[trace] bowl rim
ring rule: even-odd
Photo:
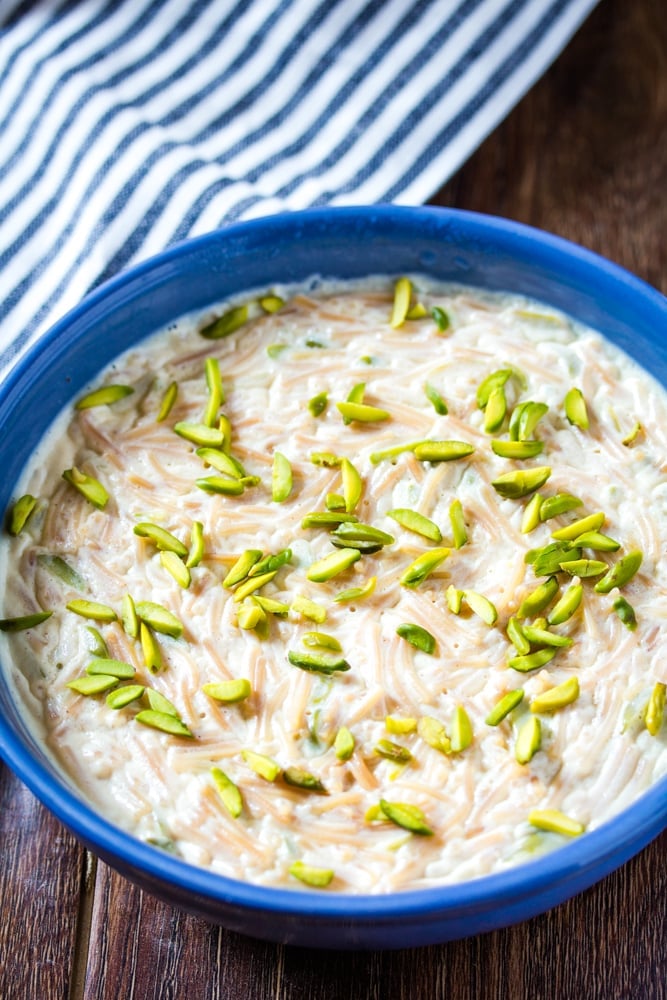
[[[97,813],[49,763],[33,756],[27,740],[0,714],[0,756],[46,807],[86,844],[111,863],[121,862],[123,872],[137,871],[161,884],[167,880],[178,888],[212,904],[224,903],[250,910],[318,920],[346,922],[354,925],[431,917],[436,920],[451,912],[462,918],[504,907],[510,896],[514,902],[546,893],[549,889],[595,872],[586,884],[596,881],[643,847],[667,825],[667,776],[663,777],[627,807],[594,830],[535,859],[523,861],[502,871],[458,882],[381,894],[327,893],[247,883],[194,865],[142,841]],[[642,300],[643,304],[667,317],[667,297],[627,270],[579,245],[555,235],[515,221],[458,209],[380,205],[323,208],[271,215],[238,223],[183,241],[118,274],[95,289],[32,344],[0,384],[0,407],[30,378],[31,367],[49,345],[60,341],[74,323],[162,265],[187,257],[194,250],[250,231],[291,230],[297,225],[324,225],[333,218],[373,222],[374,218],[400,224],[402,219],[451,221],[464,228],[466,234],[509,246],[521,245],[544,264],[580,268]],[[4,669],[0,665],[0,682],[4,681]],[[568,897],[560,893],[557,903]]]

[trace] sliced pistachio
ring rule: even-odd
[[[450,611],[455,614],[460,614],[464,594],[463,590],[455,588],[454,585],[449,585],[446,592],[446,597],[447,605]]]
[[[426,442],[418,441],[394,446],[371,453],[370,460],[374,466],[386,460],[393,460],[402,454],[408,452],[413,452],[418,445]]]
[[[220,446],[225,453],[229,455],[231,451],[232,435],[232,431],[231,422],[225,414],[221,414],[218,423],[218,427],[223,437],[223,444]]]
[[[309,772],[294,766],[285,769],[283,773],[283,781],[292,787],[307,791],[317,792],[321,793],[326,792],[324,785],[318,777]]]
[[[82,410],[104,405],[109,405],[126,397],[134,392],[133,387],[125,385],[115,384],[111,384],[99,388],[88,393],[75,402],[75,410]]]
[[[485,723],[490,726],[497,726],[520,704],[524,696],[524,689],[515,689],[506,693],[495,705],[485,720]]]
[[[205,463],[224,475],[230,478],[240,480],[246,476],[245,471],[241,463],[231,455],[217,448],[207,447],[202,447],[197,449],[196,453]]]
[[[530,812],[528,816],[528,822],[539,829],[572,837],[579,836],[584,832],[585,828],[583,824],[558,810],[552,809],[539,810],[535,809]]]
[[[522,632],[526,639],[534,646],[561,648],[568,648],[572,645],[573,641],[570,637],[553,633],[546,628],[542,628],[536,625],[522,624]]]
[[[240,752],[244,760],[252,770],[265,780],[271,782],[275,781],[281,772],[281,768],[279,764],[270,757],[250,750],[245,749]]]
[[[36,558],[37,563],[52,575],[58,578],[75,590],[82,591],[86,590],[86,583],[82,576],[68,563],[62,557],[46,553],[41,553]]]
[[[205,326],[199,331],[201,336],[207,339],[219,339],[227,337],[242,327],[248,321],[248,306],[245,304],[230,309],[213,321]]]
[[[337,731],[333,746],[336,757],[341,761],[345,761],[351,758],[355,748],[355,740],[353,735],[349,729],[345,726],[341,726]]]
[[[243,810],[243,802],[241,793],[238,787],[228,776],[224,771],[217,767],[213,767],[210,772],[217,791],[225,807],[233,818],[238,818],[241,814]]]
[[[334,636],[317,631],[311,631],[303,634],[301,638],[303,644],[310,648],[319,648],[328,649],[337,652],[341,651],[342,647],[338,639]]]
[[[291,608],[293,612],[317,623],[322,624],[326,619],[326,609],[321,605],[302,595],[296,595],[292,601]]]
[[[274,599],[258,595],[253,595],[252,600],[261,607],[266,614],[270,614],[278,616],[286,616],[290,609],[290,605]]]
[[[267,572],[275,572],[286,564],[291,562],[293,553],[289,547],[276,553],[270,553],[262,557],[249,571],[249,577],[253,577],[257,575],[261,575]]]
[[[250,577],[238,586],[234,594],[234,603],[240,603],[257,590],[273,580],[277,573],[277,569],[256,576]]]
[[[606,515],[602,512],[598,512],[580,519],[553,532],[552,537],[557,540],[564,541],[572,541],[584,533],[591,531],[596,531],[603,525]]]
[[[463,508],[460,500],[456,498],[451,502],[449,509],[449,514],[455,548],[460,550],[468,541],[468,536],[464,517]]]
[[[551,661],[558,651],[555,647],[540,649],[528,654],[515,656],[508,659],[508,666],[516,671],[526,673],[541,668]]]
[[[620,543],[614,539],[598,531],[589,531],[577,536],[574,541],[574,545],[584,548],[589,548],[595,551],[605,551],[610,552],[617,551],[620,547]]]
[[[347,402],[356,403],[363,403],[365,394],[366,384],[365,382],[359,382],[351,389],[347,397]],[[346,423],[350,422],[349,419],[344,419]]]
[[[574,702],[579,697],[580,689],[578,678],[573,676],[562,683],[533,698],[530,705],[530,711],[534,713],[548,713],[556,711]]]
[[[91,676],[100,675],[104,675],[113,676],[119,679],[133,679],[135,674],[135,669],[133,665],[124,661],[106,657],[94,657],[86,667],[86,673]]]
[[[662,726],[664,720],[667,689],[667,684],[658,681],[654,686],[651,693],[644,716],[644,720],[646,728],[652,736],[656,736],[659,732]]]
[[[179,556],[183,557],[187,555],[187,548],[177,537],[167,530],[157,525],[150,522],[140,522],[134,526],[133,531],[137,536],[149,539],[159,550],[172,552]]]
[[[155,631],[178,639],[183,634],[184,626],[176,616],[161,605],[150,601],[139,601],[135,604],[137,616]]]
[[[298,860],[291,864],[288,870],[289,874],[296,878],[303,883],[315,888],[325,888],[330,884],[334,877],[334,870],[310,865]]]
[[[408,567],[401,577],[399,581],[401,585],[412,588],[416,587],[424,581],[449,556],[450,552],[449,548],[442,547],[433,549],[424,553],[415,559]]]
[[[351,546],[356,542],[365,542],[376,544],[381,547],[392,544],[396,541],[394,537],[378,528],[355,521],[356,522],[344,522],[339,525],[332,534],[332,542],[335,537],[342,540]]]
[[[463,599],[470,609],[488,625],[491,626],[496,623],[498,616],[497,610],[494,604],[487,598],[483,595],[473,590],[464,590],[463,595]]]
[[[411,306],[406,318],[410,320],[414,320],[421,319],[427,316],[427,311],[425,307],[420,301]]]
[[[0,631],[7,632],[14,632],[26,630],[37,626],[50,618],[53,613],[52,611],[45,611],[23,616],[7,618],[0,620]]]
[[[433,406],[437,415],[448,415],[448,408],[446,402],[440,394],[429,382],[424,385],[424,392],[427,399]]]
[[[308,409],[312,416],[316,418],[322,415],[325,411],[328,405],[328,394],[326,391],[322,391],[311,397],[308,403]]]
[[[628,434],[622,438],[621,443],[625,446],[631,445],[643,431],[642,423],[636,422]]]
[[[325,467],[339,467],[342,463],[342,459],[331,452],[312,452],[310,456],[310,460],[312,464]]]
[[[337,511],[328,511],[326,512],[313,512],[309,513],[302,519],[301,526],[304,529],[316,527],[334,528],[343,523],[355,522],[359,519],[354,515]]]
[[[548,411],[548,406],[545,404],[531,401],[527,401],[514,409],[510,422],[509,432],[512,439],[523,441],[531,439],[539,422]]]
[[[594,588],[597,593],[607,594],[616,587],[620,588],[630,581],[639,569],[643,560],[643,554],[638,549],[630,552],[617,561],[609,570],[602,579],[597,582]]]
[[[451,321],[449,316],[444,309],[438,306],[433,306],[431,309],[431,315],[437,325],[439,332],[444,332],[451,326]]]
[[[534,530],[539,524],[541,520],[540,514],[544,499],[540,493],[534,493],[524,508],[521,524],[521,533],[526,534]]]
[[[220,407],[225,401],[225,394],[219,367],[219,362],[217,358],[210,356],[205,359],[205,377],[209,394],[209,399],[205,415],[203,422],[210,427],[215,425]]]
[[[99,631],[93,626],[86,626],[86,630],[90,635],[94,643],[90,646],[90,651],[93,656],[103,658],[108,657],[109,654],[107,644]]]
[[[555,495],[545,498],[540,509],[540,520],[543,522],[555,516],[558,516],[582,506],[583,502],[581,499],[569,493],[557,493]]]
[[[466,442],[454,440],[445,440],[443,441],[425,441],[417,444],[413,450],[418,461],[428,461],[432,463],[457,460],[468,456],[474,452],[474,446]]]
[[[225,437],[224,432],[218,427],[211,427],[203,423],[199,423],[190,421],[179,421],[174,426],[175,433],[184,439],[201,447],[219,448],[223,446]]]
[[[387,732],[393,735],[405,735],[417,731],[417,718],[405,717],[385,716],[385,727]]]
[[[143,696],[145,689],[144,685],[136,684],[131,685],[127,685],[117,688],[109,693],[106,698],[106,703],[109,708],[116,710],[120,710]]]
[[[543,449],[543,442],[536,440],[517,441],[493,439],[491,443],[492,450],[497,456],[505,458],[518,460],[532,458],[541,453]]]
[[[140,723],[149,727],[171,735],[186,737],[192,737],[193,735],[187,725],[180,719],[172,715],[151,709],[146,709],[141,711],[135,716],[135,720]]]
[[[510,617],[507,627],[507,633],[508,637],[514,646],[518,654],[524,655],[530,652],[530,643],[524,634],[521,624],[517,617]]]
[[[256,630],[259,632],[266,631],[267,620],[266,615],[261,606],[254,602],[250,599],[246,599],[237,610],[237,622],[240,629],[249,631]]]
[[[261,559],[263,554],[261,550],[256,550],[250,549],[244,551],[237,559],[230,569],[222,582],[224,587],[231,588],[247,578],[250,571],[255,564]]]
[[[562,570],[572,576],[584,578],[599,576],[609,568],[607,563],[600,560],[596,560],[579,558],[580,559],[569,559],[561,562],[560,566]]]
[[[269,345],[266,349],[266,352],[269,358],[276,359],[287,349],[288,345],[285,343],[279,343],[281,342]]]
[[[146,695],[150,709],[169,715],[180,720],[179,712],[173,703],[158,691],[152,688],[146,688]]]
[[[343,495],[345,499],[345,509],[348,514],[353,513],[361,497],[363,489],[363,483],[360,475],[356,468],[346,457],[341,460],[341,470],[343,489]]]
[[[566,394],[564,401],[564,406],[565,414],[569,423],[583,430],[589,429],[589,420],[585,398],[579,388],[573,386]]]
[[[202,560],[204,555],[204,545],[203,526],[202,522],[196,520],[192,522],[190,540],[190,548],[187,556],[186,565],[189,569],[198,566]]]
[[[391,419],[391,414],[385,409],[367,404],[344,401],[336,403],[336,406],[346,423],[356,422],[363,423],[370,423],[383,422]]]
[[[110,675],[99,674],[95,675],[87,675],[68,682],[66,686],[77,693],[86,696],[93,696],[105,692],[118,685],[119,681],[117,677]]]
[[[549,613],[547,620],[549,625],[557,625],[562,624],[570,619],[577,610],[581,603],[583,596],[583,586],[578,583],[573,583],[565,592]]]
[[[334,493],[327,493],[325,500],[325,505],[328,511],[345,511],[345,500],[342,494]]]
[[[18,499],[12,507],[8,521],[8,532],[16,537],[24,528],[34,510],[38,500],[33,496],[29,494],[25,494]]]
[[[428,825],[424,814],[420,808],[408,803],[392,802],[381,798],[380,805],[383,815],[394,824],[415,834],[429,836],[433,835],[433,831]]]
[[[206,493],[232,496],[239,496],[245,491],[245,485],[243,481],[238,479],[227,478],[223,476],[211,476],[195,479],[195,485],[200,489]]]
[[[515,758],[521,764],[527,764],[541,747],[541,724],[539,719],[535,716],[529,716],[521,725],[518,731],[515,743]]]
[[[83,617],[103,622],[112,622],[117,620],[117,616],[114,610],[107,605],[101,603],[80,599],[74,599],[66,604],[67,609]]]
[[[418,722],[418,734],[428,745],[444,754],[449,754],[451,751],[451,742],[444,726],[440,721],[433,717],[429,716],[422,716]]]
[[[637,621],[634,609],[624,597],[620,596],[613,602],[613,607],[620,620],[630,631],[634,631],[637,626]]]
[[[407,748],[387,739],[380,739],[374,748],[374,752],[378,755],[383,757],[396,763],[407,763],[412,760],[412,754]]]
[[[451,753],[457,753],[461,752],[469,747],[473,740],[473,733],[471,721],[464,707],[459,705],[454,710],[451,724],[450,735]]]
[[[401,277],[395,282],[393,304],[390,322],[391,327],[395,329],[399,328],[404,322],[407,317],[410,308],[412,295],[412,285],[410,281],[407,277]]]
[[[525,559],[527,563],[532,564],[535,576],[549,576],[556,573],[561,569],[563,562],[579,560],[581,556],[581,549],[574,547],[570,542],[555,542],[543,547],[526,553]]]
[[[139,634],[139,623],[135,605],[133,599],[129,593],[123,596],[121,603],[121,620],[125,633],[132,638],[137,638]]]
[[[153,673],[156,673],[162,669],[163,661],[161,651],[158,642],[149,627],[142,621],[139,627],[139,635],[145,667]]]
[[[288,650],[288,660],[292,665],[309,672],[321,673],[327,675],[340,672],[345,672],[350,669],[350,665],[343,656],[325,652],[311,653],[295,650]]]
[[[160,404],[156,418],[157,423],[163,422],[169,415],[176,401],[178,394],[178,384],[173,380],[168,386],[163,395]]]
[[[76,489],[81,495],[98,509],[104,509],[109,499],[109,494],[102,484],[95,478],[85,474],[75,467],[62,472],[62,478]]]
[[[436,647],[436,640],[432,634],[422,627],[413,623],[403,623],[397,627],[396,631],[399,636],[404,639],[416,648],[428,654],[433,654]]]
[[[491,483],[494,488],[502,497],[512,499],[523,497],[537,490],[546,483],[551,474],[551,468],[546,466],[537,466],[529,469],[515,470],[501,475]]]
[[[503,386],[497,385],[490,392],[484,412],[484,430],[488,433],[493,433],[497,431],[502,427],[507,411],[507,400]]]
[[[276,451],[273,456],[272,475],[272,500],[275,502],[284,502],[289,496],[293,487],[293,477],[291,464],[287,458],[283,453]]]
[[[485,409],[492,393],[495,389],[503,387],[512,375],[513,369],[501,369],[490,374],[481,382],[477,390],[476,396],[477,404],[480,409]]]
[[[350,588],[340,592],[333,599],[339,603],[344,603],[361,600],[371,595],[374,591],[376,586],[377,580],[377,576],[371,576],[363,586]]]
[[[387,516],[391,518],[408,530],[412,531],[419,535],[437,543],[441,541],[442,536],[439,528],[433,521],[418,512],[408,508],[398,508],[387,512]]]

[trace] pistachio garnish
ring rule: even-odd
[[[309,653],[298,650],[288,650],[288,660],[292,665],[304,670],[328,675],[340,672],[347,672],[350,668],[350,664],[340,655],[333,653]]]
[[[270,757],[250,750],[245,749],[240,752],[244,760],[252,770],[265,780],[271,782],[275,781],[281,772],[280,765]]]
[[[259,605],[266,614],[270,614],[278,616],[286,616],[290,609],[290,605],[267,597],[254,594],[252,600]]]
[[[446,440],[442,441],[426,441],[418,443],[413,450],[418,461],[428,461],[433,463],[458,460],[466,457],[474,452],[474,446],[466,442],[454,440]]]
[[[343,489],[343,494],[345,501],[345,509],[348,514],[353,513],[361,497],[363,486],[361,477],[355,466],[346,458],[341,459],[341,470]]]
[[[456,615],[460,614],[461,610],[464,593],[464,591],[455,587],[450,584],[446,591],[446,599],[449,610]]]
[[[530,711],[534,713],[548,713],[556,711],[574,702],[579,696],[580,690],[578,678],[575,676],[533,698],[530,705]]]
[[[135,717],[136,721],[144,725],[170,735],[192,738],[193,735],[189,728],[181,719],[169,714],[151,709],[144,709],[137,713]]]
[[[440,332],[444,332],[451,326],[451,321],[449,316],[444,309],[439,306],[433,306],[431,309],[431,315],[435,322]]]
[[[62,472],[62,478],[76,489],[81,495],[98,509],[104,509],[109,499],[109,494],[102,484],[97,479],[82,472],[75,467]]]
[[[326,793],[326,789],[320,779],[311,773],[297,767],[293,766],[285,769],[283,773],[283,781],[292,787],[302,790],[322,793]]]
[[[517,617],[510,617],[507,627],[507,635],[510,640],[519,654],[524,655],[530,652],[530,643],[525,636],[521,625]]]
[[[664,720],[667,685],[661,682],[657,682],[654,686],[645,711],[644,720],[646,728],[652,736],[656,736],[659,732],[662,726]]]
[[[146,695],[150,708],[155,711],[170,715],[175,718],[180,719],[179,712],[173,703],[157,690],[152,688],[146,688]]]
[[[530,716],[523,722],[518,731],[515,743],[515,757],[519,764],[525,764],[529,762],[540,748],[541,744],[541,724],[539,719],[535,716]]]
[[[178,556],[185,557],[187,554],[187,548],[177,537],[167,530],[157,525],[150,522],[140,522],[134,526],[133,531],[137,536],[149,539],[159,550],[173,552]]]
[[[620,547],[620,543],[614,539],[598,531],[588,531],[576,537],[573,544],[583,548],[589,548],[598,551],[606,551],[610,552],[617,551]]]
[[[219,448],[223,446],[225,438],[224,432],[218,427],[211,427],[203,423],[199,423],[190,421],[179,421],[174,426],[175,433],[184,439],[199,446],[203,446],[215,448]]]
[[[589,421],[586,402],[582,392],[579,388],[573,387],[567,393],[564,399],[564,406],[565,414],[569,423],[583,430],[589,429]]]
[[[205,376],[209,394],[209,398],[203,421],[207,426],[212,427],[216,424],[219,409],[225,401],[225,394],[220,372],[219,363],[217,358],[210,356],[205,359]]]
[[[441,541],[441,532],[437,525],[431,520],[418,512],[408,508],[398,508],[387,512],[387,516],[393,519],[403,527],[419,535],[437,543]]]
[[[129,593],[124,595],[121,601],[121,620],[125,633],[132,638],[137,638],[139,634],[139,623],[135,605],[133,599]]]
[[[359,519],[353,514],[344,513],[337,511],[310,512],[302,519],[301,526],[304,529],[316,527],[334,528],[343,523],[350,522],[355,522]]]
[[[412,754],[407,748],[387,739],[380,739],[374,748],[374,752],[378,755],[383,757],[396,763],[407,763],[412,760]]]
[[[132,685],[125,685],[109,692],[106,698],[106,703],[108,707],[115,710],[119,710],[126,707],[134,701],[139,700],[143,695],[145,691],[145,686],[138,684]]]
[[[256,576],[251,576],[238,586],[234,594],[234,602],[239,603],[269,582],[276,576],[277,570],[273,570]]]
[[[397,802],[391,802],[381,798],[380,805],[382,813],[385,817],[396,825],[413,833],[420,835],[429,836],[433,835],[433,830],[428,826],[423,811],[412,804]]]
[[[135,674],[135,668],[129,663],[115,659],[106,657],[94,657],[86,667],[86,673],[91,676],[100,675],[106,675],[115,677],[119,679],[132,679]]]
[[[293,477],[291,464],[285,455],[276,450],[273,457],[272,474],[272,500],[275,502],[284,502],[289,496],[292,490],[293,484]]]
[[[576,548],[570,542],[553,542],[539,549],[532,550],[525,555],[525,563],[532,564],[535,576],[550,576],[560,571],[564,562],[568,561],[572,562],[580,559],[582,553],[580,548]]]
[[[571,575],[583,578],[598,576],[605,572],[608,568],[608,564],[600,560],[584,559],[571,559],[560,562],[561,569]]]
[[[112,688],[117,686],[119,682],[118,678],[112,675],[99,674],[95,675],[88,675],[77,678],[67,683],[66,686],[77,693],[86,696],[93,696],[108,691]]]
[[[126,397],[134,392],[133,387],[125,385],[114,384],[101,387],[88,393],[75,402],[75,410],[81,410],[104,405],[109,405]]]
[[[492,439],[491,444],[492,451],[498,456],[505,458],[518,460],[532,458],[541,453],[543,449],[543,442],[536,440],[514,441],[508,440]]]
[[[495,490],[504,498],[515,499],[528,495],[543,486],[551,475],[551,468],[546,466],[538,466],[528,469],[515,470],[501,475],[491,483]]]
[[[485,723],[490,726],[496,726],[508,716],[521,702],[524,696],[524,689],[515,689],[506,693],[495,705],[485,720]]]
[[[373,526],[355,522],[343,522],[332,532],[331,539],[332,543],[336,545],[338,540],[351,547],[359,548],[363,551],[370,551],[365,545],[360,545],[356,543],[367,543],[376,551],[384,546],[393,544],[396,540],[393,536]]]
[[[515,656],[508,659],[508,666],[513,669],[525,673],[541,668],[551,661],[557,652],[557,648],[553,647],[540,649],[528,654]]]
[[[178,394],[178,384],[173,380],[164,392],[156,418],[156,422],[163,422],[169,415],[176,401]]]
[[[504,421],[507,410],[507,401],[504,389],[502,385],[496,385],[490,392],[485,408],[484,417],[484,430],[488,433],[494,433],[500,429]]]
[[[345,500],[342,494],[334,493],[327,493],[325,500],[325,505],[328,511],[345,511]]]
[[[467,543],[468,538],[461,501],[456,498],[451,502],[449,509],[449,514],[455,548],[460,549]]]
[[[630,552],[617,561],[609,570],[602,579],[597,582],[594,588],[597,593],[606,594],[616,587],[620,588],[630,581],[639,569],[642,563],[643,557],[642,551],[635,550]]]
[[[333,870],[305,864],[304,862],[297,860],[288,869],[289,874],[296,878],[304,884],[317,888],[325,888],[330,884],[333,879],[335,874]]]
[[[322,624],[326,619],[326,609],[321,605],[302,595],[296,595],[292,601],[291,608],[293,612],[317,623]]]
[[[501,369],[490,374],[481,382],[477,390],[476,396],[477,404],[480,409],[485,409],[494,390],[498,388],[502,388],[513,374],[512,369]]]
[[[374,591],[376,586],[377,580],[377,576],[371,576],[363,586],[350,588],[340,592],[334,597],[334,601],[341,603],[353,601],[361,600],[371,595]]]
[[[252,692],[252,687],[250,681],[245,678],[236,678],[223,681],[206,683],[201,687],[205,694],[217,701],[230,704],[239,702],[244,700],[251,696]]]
[[[217,448],[204,446],[197,449],[196,453],[205,463],[224,475],[230,478],[240,480],[245,477],[245,471],[241,463],[231,455]]]
[[[248,306],[245,304],[230,309],[221,316],[205,326],[199,331],[201,336],[207,339],[219,339],[227,337],[242,327],[248,321]]]
[[[341,651],[342,647],[338,639],[334,636],[318,631],[310,631],[303,634],[301,638],[303,644],[310,648],[319,648],[328,649],[337,652]]]
[[[230,815],[236,819],[241,815],[243,808],[243,802],[240,790],[236,784],[229,778],[227,774],[218,767],[212,767],[210,773],[220,798]]]
[[[424,553],[415,559],[408,567],[401,577],[399,581],[401,585],[408,587],[413,588],[424,582],[430,574],[434,572],[437,568],[450,554],[450,549],[442,547],[433,549]]]
[[[145,667],[153,673],[157,673],[162,669],[163,663],[161,651],[158,643],[149,627],[142,621],[139,627],[139,635]]]
[[[114,610],[105,604],[81,599],[75,599],[66,604],[67,609],[83,617],[104,622],[112,622],[117,620],[117,616]]]
[[[155,631],[178,639],[183,634],[184,626],[176,616],[161,605],[150,601],[139,601],[135,604],[137,616]]]
[[[539,810],[535,809],[530,812],[528,816],[528,822],[539,829],[572,837],[581,835],[585,829],[583,824],[575,820],[558,810],[552,809]]]
[[[86,626],[86,630],[90,635],[93,641],[90,647],[90,651],[93,656],[98,657],[105,658],[109,656],[108,648],[106,643],[98,629],[93,626]]]
[[[56,577],[74,589],[80,591],[84,591],[86,587],[85,579],[69,564],[62,557],[48,553],[40,553],[36,558],[37,563],[52,575]]]
[[[572,646],[573,640],[569,637],[550,632],[547,628],[541,628],[535,625],[522,624],[522,632],[525,638],[533,645],[545,647],[566,648]]]
[[[557,540],[564,541],[572,541],[582,534],[591,531],[596,531],[601,527],[605,520],[605,514],[602,512],[598,512],[575,521],[564,527],[552,532],[552,537]]]
[[[620,596],[613,602],[613,607],[620,620],[631,631],[635,631],[637,624],[636,615],[634,609],[624,597]]]
[[[325,412],[328,404],[328,393],[325,391],[321,391],[310,399],[308,403],[308,409],[312,416],[317,418]]]
[[[510,418],[509,435],[511,440],[525,441],[531,439],[539,421],[548,411],[547,404],[530,401],[526,401],[515,407]]]
[[[388,733],[395,735],[404,735],[416,732],[418,723],[416,718],[410,717],[405,717],[385,716],[385,727]]]
[[[428,745],[444,754],[449,754],[451,751],[451,742],[444,726],[440,721],[433,717],[429,716],[424,716],[419,719],[417,728],[418,734]]]
[[[437,390],[432,385],[427,382],[424,386],[424,392],[427,399],[433,406],[437,415],[448,415],[448,408],[446,402]]]
[[[196,520],[192,522],[190,540],[190,549],[187,556],[186,565],[189,569],[198,566],[203,558],[204,553],[203,523]]]
[[[245,491],[245,485],[243,480],[227,478],[221,476],[202,477],[194,481],[198,488],[207,493],[234,496],[239,496]]]
[[[543,502],[540,509],[540,520],[543,522],[553,517],[570,511],[582,506],[583,502],[580,498],[568,493],[558,493],[552,496],[544,498]]]
[[[466,749],[471,745],[473,738],[473,733],[471,721],[464,707],[458,704],[454,711],[451,724],[450,735],[451,753],[459,753]]]
[[[310,456],[310,460],[312,464],[329,468],[338,467],[342,464],[342,458],[341,458],[330,452],[312,452]]]
[[[581,603],[583,596],[583,585],[574,582],[565,592],[549,613],[547,620],[549,625],[559,625],[569,620],[576,611]]]
[[[390,323],[391,327],[395,329],[400,327],[404,322],[407,317],[410,307],[412,295],[412,285],[410,281],[407,277],[401,277],[396,282],[394,288],[394,297]]]
[[[37,501],[35,497],[29,494],[25,494],[18,499],[13,506],[8,521],[8,532],[16,537],[23,530],[35,508]]]
[[[370,458],[371,464],[375,465],[385,460],[392,460],[404,453],[412,451],[413,452],[418,445],[425,442],[420,441],[408,443],[394,446],[371,453]]]
[[[488,625],[491,626],[495,624],[498,616],[496,607],[490,600],[483,595],[473,590],[463,590],[463,599],[470,609]]]
[[[524,508],[521,524],[521,534],[527,534],[534,530],[539,524],[541,520],[541,509],[544,499],[540,493],[534,493]]]
[[[643,431],[642,423],[636,422],[628,434],[621,439],[621,443],[626,447],[631,445]]]
[[[258,303],[263,311],[268,314],[274,314],[280,311],[285,305],[285,300],[281,297],[275,294],[268,294],[259,298]]]
[[[337,731],[333,746],[336,757],[343,762],[350,759],[354,751],[355,745],[354,736],[346,726],[341,726]]]
[[[14,632],[26,630],[34,627],[49,619],[53,613],[52,611],[44,611],[22,616],[7,618],[0,620],[0,631],[7,632]]]
[[[236,560],[223,580],[222,583],[224,587],[231,588],[247,578],[250,570],[262,557],[262,551],[249,549],[244,551]]]
[[[336,403],[336,406],[346,423],[356,422],[363,423],[369,423],[382,422],[391,419],[390,413],[385,409],[367,404],[344,401]]]
[[[433,654],[436,647],[436,640],[432,634],[422,627],[413,623],[403,623],[397,627],[396,631],[399,636],[404,639],[416,648],[428,654]]]

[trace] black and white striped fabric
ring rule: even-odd
[[[241,218],[323,204],[422,203],[444,183],[559,53],[598,0],[122,0],[43,0],[0,3],[0,375],[35,337],[105,278],[175,242]]]

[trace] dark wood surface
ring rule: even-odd
[[[344,954],[276,946],[241,937],[178,912],[133,887],[83,850],[0,762],[0,1000],[98,1000],[232,999],[236,1000],[425,998],[513,1000],[589,1000],[599,998],[650,1000],[667,997],[667,834],[663,834],[631,862],[579,897],[520,926],[455,943],[414,950]],[[554,66],[433,201],[440,204],[502,215],[553,231],[611,258],[667,293],[667,11],[664,0],[603,0]]]

